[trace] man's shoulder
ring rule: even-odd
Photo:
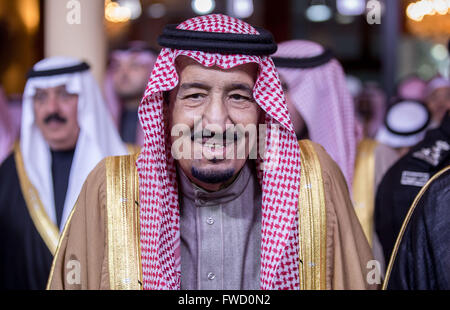
[[[422,164],[426,169],[433,170],[440,170],[439,168],[443,162],[447,161],[450,157],[450,141],[448,137],[444,135],[438,130],[432,134],[429,134],[424,140],[413,148],[405,157],[412,163]]]
[[[0,208],[4,209],[11,206],[8,206],[11,197],[16,197],[16,193],[20,196],[21,190],[14,155],[14,153],[12,153],[4,160],[0,166]]]
[[[436,133],[433,135],[428,135],[428,139],[426,139],[414,147],[404,156],[399,159],[385,174],[381,183],[381,187],[385,187],[389,189],[389,192],[392,188],[405,189],[411,189],[414,194],[438,171],[444,166],[450,162],[450,142],[441,136],[437,136]]]
[[[448,207],[448,203],[450,200],[450,164],[438,175],[429,182],[429,186],[424,193],[418,204],[417,213],[426,218],[431,219],[432,226],[435,227],[445,222],[448,223],[450,219],[448,215],[450,211]]]
[[[106,157],[100,161],[89,174],[85,181],[83,191],[85,191],[88,196],[97,195],[106,198],[109,191],[111,191],[118,186],[120,187],[125,186],[134,188],[135,186],[134,180],[137,179],[136,161],[138,154],[134,154],[130,155],[114,156]]]
[[[313,151],[315,154],[316,155],[321,158],[323,157],[327,157],[331,159],[326,151],[323,146],[319,144],[308,139],[303,139],[298,141],[301,151],[305,150],[307,148]],[[305,161],[305,157],[302,156],[302,157]]]
[[[127,169],[134,169],[130,172],[134,173],[135,168],[133,164],[137,159],[137,154],[130,154],[132,155],[112,156],[106,157],[98,163],[94,169],[90,173],[88,176],[87,181],[100,181],[104,182],[106,180],[107,176],[116,173],[118,173],[121,168]],[[124,163],[131,163],[130,165],[124,165]]]
[[[318,164],[321,168],[322,174],[332,178],[337,178],[341,179],[345,181],[342,172],[337,164],[331,157],[328,153],[323,146],[310,140],[305,139],[298,141],[300,146],[301,152],[307,147],[311,151],[316,155],[314,156],[308,156],[306,157],[302,155],[302,160],[304,164],[306,160],[308,165],[313,164]]]
[[[17,174],[16,169],[16,164],[14,156],[14,152],[12,152],[6,158],[0,165],[0,178],[9,177],[13,174]]]

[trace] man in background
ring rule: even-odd
[[[422,141],[410,149],[408,153],[397,161],[388,171],[383,178],[380,184],[376,197],[375,222],[376,230],[382,244],[385,260],[389,261],[396,239],[406,215],[414,199],[421,189],[428,181],[434,175],[448,164],[450,159],[450,114],[447,110],[447,113],[439,127],[428,131]]]
[[[138,107],[142,98],[156,58],[155,52],[148,47],[145,42],[135,41],[128,44],[127,48],[115,50],[111,53],[110,63],[105,81],[105,97],[108,106],[122,139],[126,143],[142,146],[144,138],[142,129],[140,126],[138,118]]]
[[[12,124],[11,125],[10,116],[7,100],[4,94],[2,89],[0,87],[0,165],[10,152],[15,139],[15,137]]]
[[[370,139],[362,139],[362,128],[356,119],[354,102],[347,85],[343,69],[330,50],[326,49],[314,42],[298,40],[294,40],[281,43],[277,52],[274,56],[274,61],[281,78],[284,82],[288,108],[298,138],[304,138],[306,133],[309,139],[323,146],[340,167],[346,179],[356,212],[376,259],[382,257],[382,252],[374,232],[373,217],[376,188],[384,173],[397,158],[397,154],[391,149]]]
[[[343,69],[330,50],[327,50],[315,42],[300,40],[293,40],[280,43],[277,51],[274,55],[274,61],[286,91],[289,112],[298,138],[307,138],[323,146],[340,168],[344,175],[349,188],[352,188],[357,143],[362,137],[362,130],[357,126],[353,101],[351,94],[347,86]]]
[[[53,57],[38,62],[30,72],[24,93],[21,125],[20,142],[15,145],[14,150],[0,168],[0,289],[44,289],[61,231],[65,224],[80,192],[83,183],[89,172],[102,158],[112,155],[123,155],[127,152],[107,111],[98,86],[91,73],[88,64],[71,58]]]
[[[431,121],[431,127],[434,128],[438,127],[442,121],[446,112],[446,111],[450,109],[450,81],[446,78],[438,76],[428,82],[425,92],[425,101],[431,113],[432,118]]]

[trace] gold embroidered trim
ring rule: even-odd
[[[127,143],[126,146],[127,150],[129,155],[133,155],[137,153],[140,153],[141,149],[141,146],[135,144],[131,144]]]
[[[373,218],[374,214],[374,203],[375,199],[374,195],[375,187],[375,150],[378,144],[376,141],[369,139],[364,139],[359,144],[357,150],[357,156],[355,166],[355,171],[353,181],[353,197],[356,215],[357,215],[370,246],[372,246],[373,234],[373,229],[374,222]]]
[[[38,232],[53,255],[55,254],[59,239],[59,230],[55,224],[50,220],[40,199],[38,192],[28,178],[24,168],[24,165],[19,143],[16,143],[14,147],[14,155],[22,193],[28,209],[31,218]]]
[[[57,259],[58,258],[61,244],[65,237],[67,233],[68,227],[70,227],[70,224],[77,205],[78,203],[78,199],[77,201],[72,209],[66,222],[60,238],[58,243],[54,257],[51,268],[49,276],[47,281],[46,290],[50,290],[51,280],[52,280]]]
[[[326,223],[326,209],[322,175],[319,159],[315,151],[312,143],[308,140],[303,140],[299,142],[301,154],[301,176],[299,204],[299,235],[300,263],[299,267],[300,281],[300,288],[303,290],[326,290],[326,234],[327,230]]]
[[[107,194],[108,246],[108,256],[110,280],[110,288],[114,290],[135,290],[142,289],[142,277],[140,247],[139,199],[139,184],[135,164],[138,154],[118,157],[110,157],[106,159]]]
[[[391,255],[386,273],[386,276],[383,285],[382,290],[386,290],[396,256],[398,252],[399,247],[407,226],[410,220],[417,205],[425,192],[434,180],[435,180],[440,176],[446,172],[450,170],[450,166],[447,166],[434,175],[422,188],[415,198],[404,220],[400,231],[395,243],[393,251]]]

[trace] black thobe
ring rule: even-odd
[[[443,147],[439,147],[443,144],[450,144],[450,113],[447,113],[440,127],[436,129],[428,131],[424,140],[415,146],[403,157],[396,162],[387,172],[384,176],[378,188],[376,196],[375,215],[375,228],[384,252],[385,261],[389,262],[390,256],[399,232],[406,215],[416,196],[426,181],[443,168],[450,162],[450,149]],[[423,158],[417,157],[417,153],[423,153]]]
[[[22,193],[13,153],[3,163],[0,167],[0,289],[45,289],[53,258],[52,254],[38,232],[31,218]],[[55,207],[58,224],[60,223],[73,155],[73,151],[67,152],[52,152],[52,173],[54,177]]]
[[[432,182],[430,186],[419,201],[408,224],[399,247],[398,251],[388,284],[388,289],[403,289],[418,290],[431,289],[450,290],[450,171],[448,171]]]
[[[138,112],[137,108],[128,108],[124,107],[122,112],[120,126],[120,132],[122,140],[126,143],[132,144],[136,143],[137,136],[136,135],[139,121],[138,118]]]

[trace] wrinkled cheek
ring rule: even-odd
[[[179,137],[171,137],[171,154],[174,159],[178,161],[185,160],[189,160],[194,157],[193,156],[193,143],[191,142],[190,135],[188,138],[187,134]]]

